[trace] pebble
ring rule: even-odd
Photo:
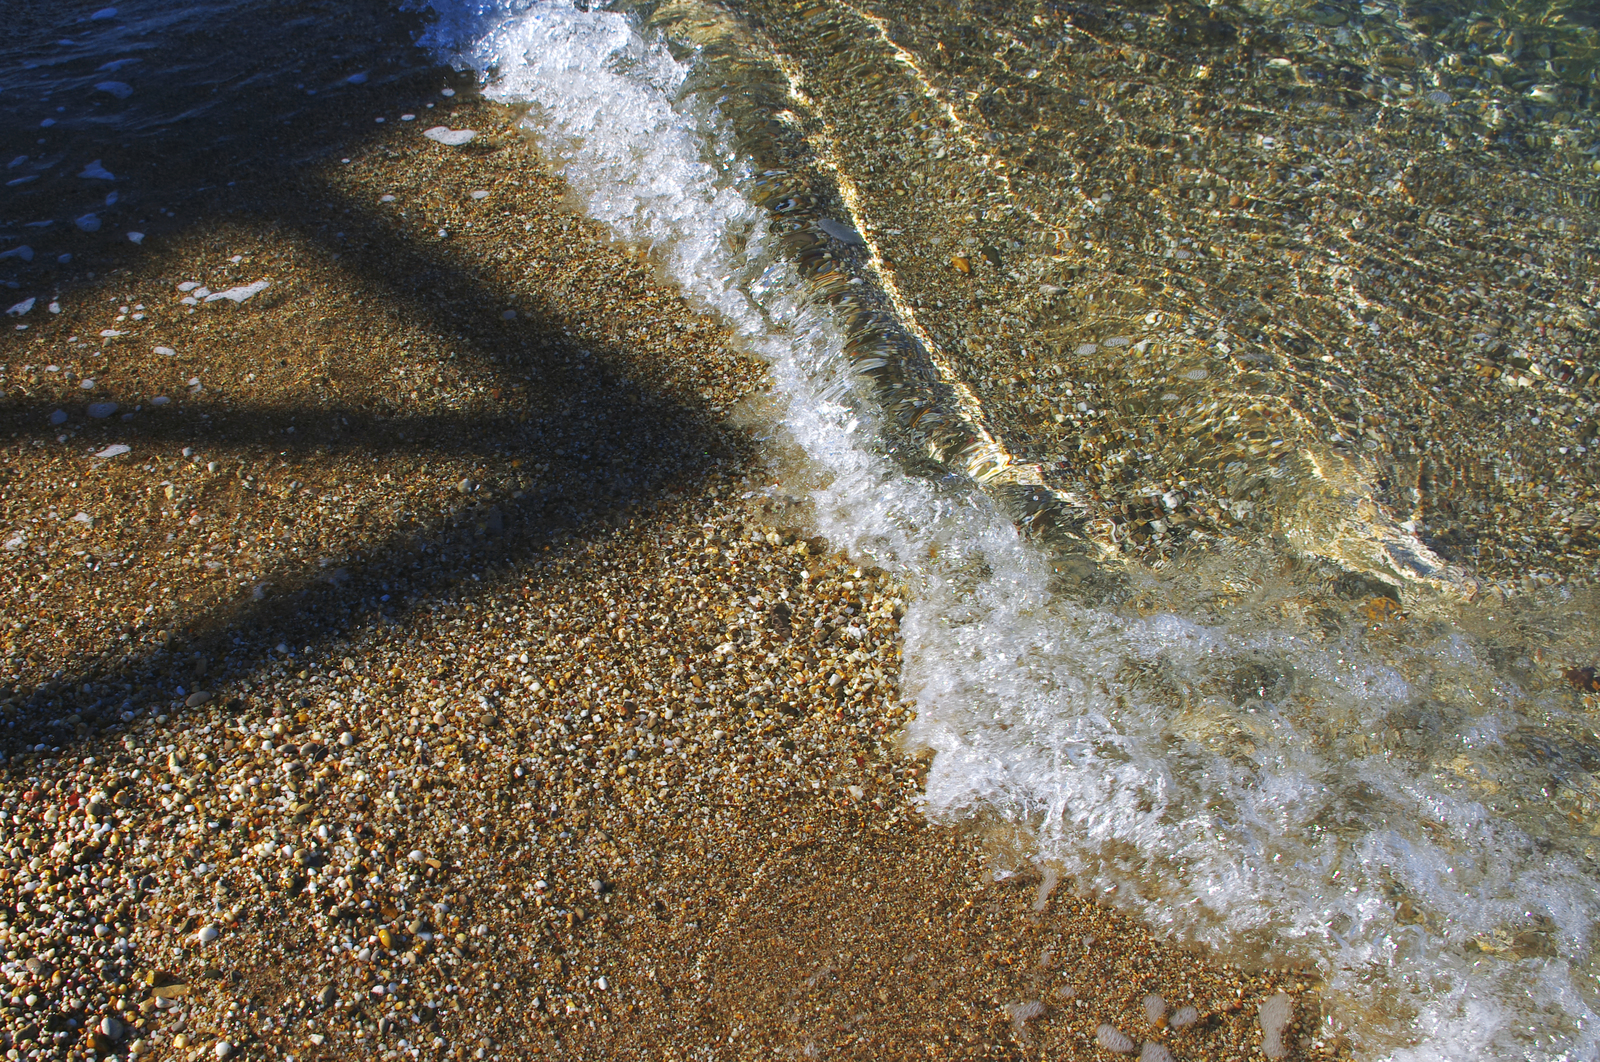
[[[6,310],[7,316],[22,316],[28,313],[33,308],[36,303],[36,298],[31,297],[15,304]]]
[[[217,926],[213,924],[208,924],[200,929],[197,934],[198,941],[202,944],[208,944],[213,942],[219,937],[220,932]]]
[[[111,172],[104,168],[100,159],[95,159],[86,166],[79,174],[80,178],[112,181],[116,179]]]
[[[1138,1047],[1135,1041],[1109,1023],[1102,1023],[1097,1027],[1095,1035],[1096,1041],[1100,1046],[1115,1053],[1124,1054],[1132,1054]]]
[[[133,93],[133,87],[128,83],[114,80],[96,83],[94,87],[98,91],[119,99],[128,99]]]
[[[225,1059],[231,1056],[234,1049],[232,1044],[227,1039],[219,1042],[215,1045],[214,1052],[215,1056],[219,1059]]]
[[[29,245],[21,245],[0,253],[0,259],[15,257],[20,259],[25,262],[31,262],[34,257],[34,250]]]
[[[1172,1052],[1163,1044],[1153,1041],[1146,1041],[1143,1045],[1139,1055],[1139,1062],[1176,1062]]]
[[[185,704],[186,707],[193,708],[201,706],[209,702],[213,697],[213,693],[209,691],[198,691],[186,697]]]
[[[1261,1003],[1259,1010],[1259,1019],[1262,1032],[1262,1052],[1267,1058],[1276,1059],[1287,1057],[1288,1047],[1285,1041],[1285,1033],[1293,1016],[1293,1000],[1289,995],[1279,992]]]
[[[93,213],[88,213],[74,219],[74,223],[80,230],[91,233],[98,231],[101,227],[101,221],[97,215]]]
[[[131,447],[125,444],[113,444],[100,451],[96,452],[94,456],[101,458],[112,458],[124,455],[131,452]]]
[[[1159,1028],[1166,1026],[1167,1005],[1164,999],[1158,994],[1151,994],[1145,996],[1143,1000],[1143,1006],[1148,1023]]]
[[[167,346],[157,346],[152,349],[155,354],[166,357],[174,357],[177,353],[175,349]]]
[[[145,237],[144,232],[131,231],[127,233],[128,240],[137,245],[142,243]]]
[[[816,221],[817,227],[834,239],[850,245],[864,245],[864,240],[854,227],[846,223],[831,218],[823,217]]]
[[[238,286],[221,291],[204,295],[204,303],[210,303],[222,300],[227,300],[236,303],[242,303],[263,291],[270,286],[270,282],[263,280],[246,285]],[[197,289],[196,296],[201,293]]]
[[[477,135],[476,131],[469,129],[454,130],[444,126],[435,126],[424,131],[423,135],[429,139],[446,146],[461,146],[473,140]]]
[[[1187,1005],[1174,1012],[1169,1021],[1169,1026],[1176,1029],[1183,1029],[1194,1025],[1199,1019],[1199,1012],[1196,1007]]]
[[[90,403],[87,408],[88,417],[95,419],[106,419],[112,416],[119,408],[119,404],[115,402]]]
[[[58,426],[67,422],[69,416],[64,410],[58,409],[50,413],[49,422],[51,425]]]

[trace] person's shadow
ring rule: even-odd
[[[10,335],[13,382],[27,363],[73,357],[43,307],[116,296],[108,275],[162,269],[160,246],[212,228],[253,228],[324,250],[369,291],[382,292],[383,312],[435,337],[456,356],[453,366],[498,380],[494,412],[405,413],[332,399],[308,403],[187,400],[186,413],[145,411],[130,421],[72,418],[70,444],[80,452],[117,442],[168,453],[192,443],[217,456],[269,447],[284,459],[405,452],[507,465],[520,454],[556,467],[527,489],[503,488],[490,504],[479,504],[468,481],[451,511],[387,530],[336,556],[283,563],[261,580],[139,628],[115,621],[109,603],[91,638],[46,648],[26,634],[49,627],[49,609],[96,609],[99,603],[41,593],[33,565],[60,565],[21,546],[0,555],[12,572],[8,627],[17,647],[0,693],[9,703],[0,744],[9,759],[35,751],[49,756],[197,687],[195,660],[213,661],[198,684],[213,687],[247,672],[284,642],[297,653],[340,640],[365,623],[404,623],[406,612],[468,584],[496,566],[520,566],[532,580],[552,540],[584,536],[664,492],[691,484],[739,447],[687,374],[644,385],[627,352],[606,342],[559,297],[510,271],[492,271],[447,241],[393,223],[376,203],[356,200],[323,175],[394,129],[365,117],[385,107],[415,109],[417,126],[445,121],[444,85],[470,96],[471,86],[412,43],[419,23],[376,0],[349,3],[243,4],[212,10],[144,13],[125,3],[115,18],[91,19],[94,4],[52,20],[34,11],[0,65],[13,71],[0,105],[7,159],[16,157],[9,219],[48,220],[1,248],[30,248],[0,260],[0,279],[39,304]],[[52,418],[61,400],[29,386],[0,386],[0,440],[12,456],[6,473],[17,522],[30,489],[29,467],[62,448]],[[129,522],[132,549],[160,555],[164,541]],[[116,180],[78,176],[92,159]],[[72,222],[92,213],[105,232],[97,235]],[[448,151],[493,151],[481,142]],[[128,690],[154,690],[143,704]],[[134,498],[113,500],[133,514]],[[139,245],[122,233],[144,231]]]

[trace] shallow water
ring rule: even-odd
[[[926,798],[933,815],[984,820],[1087,889],[1236,960],[1317,969],[1330,1015],[1313,1039],[1349,1038],[1364,1059],[1600,1058],[1595,1032],[1600,804],[1594,547],[1596,138],[1593,30],[1548,7],[1314,4],[1281,6],[778,2],[586,5],[437,0],[423,45],[481,76],[487,93],[517,106],[588,212],[654,255],[659,267],[770,361],[776,388],[761,417],[777,446],[795,449],[825,534],[912,585],[903,679],[920,712],[907,740],[936,750]],[[104,133],[227,144],[228,121],[211,126],[210,92],[259,92],[288,124],[312,93],[351,92],[350,75],[402,71],[407,60],[354,40],[307,53],[285,35],[245,75],[206,64],[203,33],[236,8],[125,5],[116,19],[32,20],[1,86],[13,129],[61,116],[13,172],[47,178]],[[105,63],[160,54],[172,61],[105,73]],[[110,76],[134,90],[125,100],[93,87]],[[33,200],[70,215],[67,190]],[[105,194],[86,178],[69,195]]]

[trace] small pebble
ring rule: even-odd
[[[197,938],[201,944],[208,944],[216,940],[220,934],[218,927],[214,924],[208,924],[200,929],[197,934]]]
[[[1167,1006],[1165,1000],[1158,994],[1152,993],[1144,997],[1143,1006],[1147,1019],[1151,1025],[1160,1028],[1166,1026]]]
[[[113,415],[120,406],[115,402],[102,402],[100,403],[91,403],[87,408],[88,416],[94,419],[106,419]]]
[[[1138,1045],[1129,1037],[1113,1026],[1108,1023],[1103,1023],[1096,1028],[1096,1041],[1102,1047],[1115,1053],[1124,1054],[1130,1054],[1137,1050]]]
[[[454,130],[444,126],[436,126],[425,130],[423,135],[429,139],[446,146],[461,146],[473,140],[477,135],[476,131],[469,129]]]
[[[1293,1001],[1287,994],[1279,992],[1263,1002],[1259,1009],[1259,1020],[1263,1035],[1262,1052],[1266,1057],[1273,1059],[1284,1058],[1289,1052],[1284,1037],[1293,1015]]]
[[[1174,1056],[1165,1045],[1152,1041],[1146,1041],[1143,1045],[1139,1055],[1139,1062],[1175,1062]]]
[[[1171,1017],[1168,1024],[1171,1028],[1182,1029],[1191,1026],[1199,1020],[1199,1011],[1193,1006],[1185,1006],[1178,1009]]]

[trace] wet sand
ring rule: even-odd
[[[445,71],[416,71],[320,117],[329,130],[372,123],[287,167],[187,196],[136,245],[109,231],[31,312],[9,323],[3,373],[6,630],[3,894],[6,1046],[27,1057],[574,1058],[1103,1058],[1102,1022],[1187,1060],[1258,1057],[1260,1003],[1280,990],[1298,998],[1291,1057],[1310,1054],[1318,1004],[1295,974],[1217,966],[1028,871],[996,882],[994,845],[979,828],[925,824],[915,807],[925,763],[895,745],[909,712],[897,689],[899,587],[809,535],[802,486],[736,422],[766,384],[763,368],[653,278],[647,263],[562,207],[562,187],[496,107],[439,93]],[[1190,1027],[1159,1029],[1144,1014],[1147,993],[1199,1012]],[[478,131],[471,143],[447,148],[420,135],[433,124]],[[242,302],[204,296],[246,287],[269,282]]]

